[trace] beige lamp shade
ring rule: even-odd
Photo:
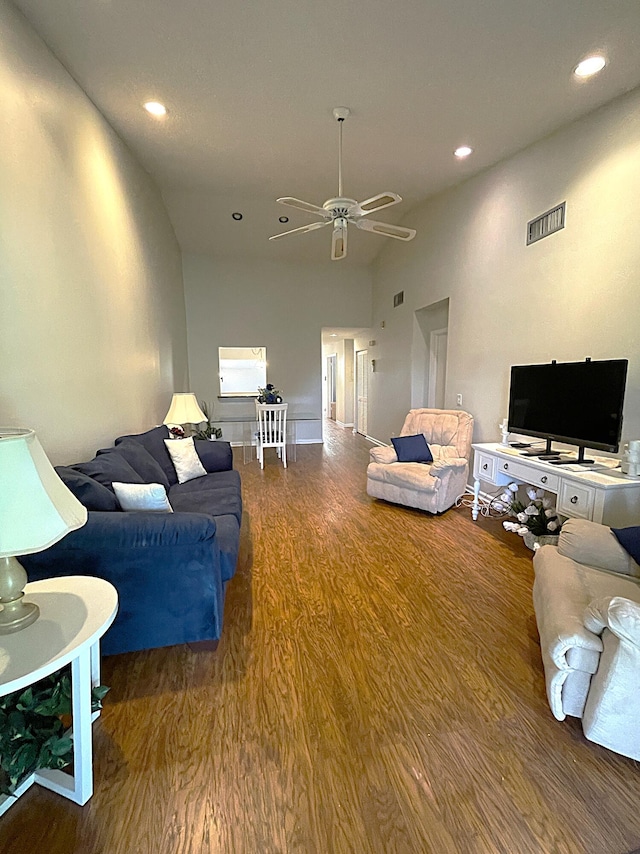
[[[84,525],[87,520],[87,510],[67,488],[55,471],[43,450],[33,430],[0,427],[0,557],[13,557],[36,552],[46,549],[72,531]]]
[[[174,393],[169,410],[163,422],[165,424],[175,424],[179,425],[188,424],[198,424],[207,420],[198,403],[194,393]]]

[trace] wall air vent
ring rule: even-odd
[[[566,201],[529,222],[527,226],[527,246],[547,236],[564,228],[565,224],[565,219]]]
[[[394,308],[399,306],[399,305],[403,304],[404,300],[404,291],[401,291],[394,295],[393,300],[393,304]]]

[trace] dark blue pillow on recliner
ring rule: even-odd
[[[618,540],[620,544],[635,561],[640,565],[640,526],[633,526],[619,529],[615,528],[611,528],[612,532]]]
[[[394,447],[399,462],[411,462],[426,463],[433,462],[433,457],[424,435],[420,434],[392,438],[391,441]]]

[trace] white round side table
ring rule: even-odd
[[[40,606],[40,615],[36,622],[14,634],[0,635],[0,696],[22,689],[71,663],[74,759],[72,775],[56,769],[43,769],[32,774],[20,784],[13,796],[0,796],[0,816],[33,784],[37,783],[82,805],[91,797],[93,790],[91,723],[100,713],[91,713],[91,688],[100,684],[100,640],[115,618],[118,607],[117,592],[111,584],[103,579],[81,576],[71,576],[43,580],[27,584],[24,597]]]

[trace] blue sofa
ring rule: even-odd
[[[113,448],[102,449],[91,461],[55,468],[65,484],[89,510],[87,524],[44,551],[21,558],[31,581],[55,576],[88,575],[103,578],[112,583],[119,593],[119,609],[116,620],[101,642],[105,655],[178,644],[217,640],[221,637],[225,586],[234,574],[238,555],[242,506],[240,475],[234,468],[229,442],[194,440],[195,447],[207,474],[180,484],[164,441],[170,435],[164,425],[141,434],[118,437]],[[164,484],[174,512],[121,511],[111,482]]]

